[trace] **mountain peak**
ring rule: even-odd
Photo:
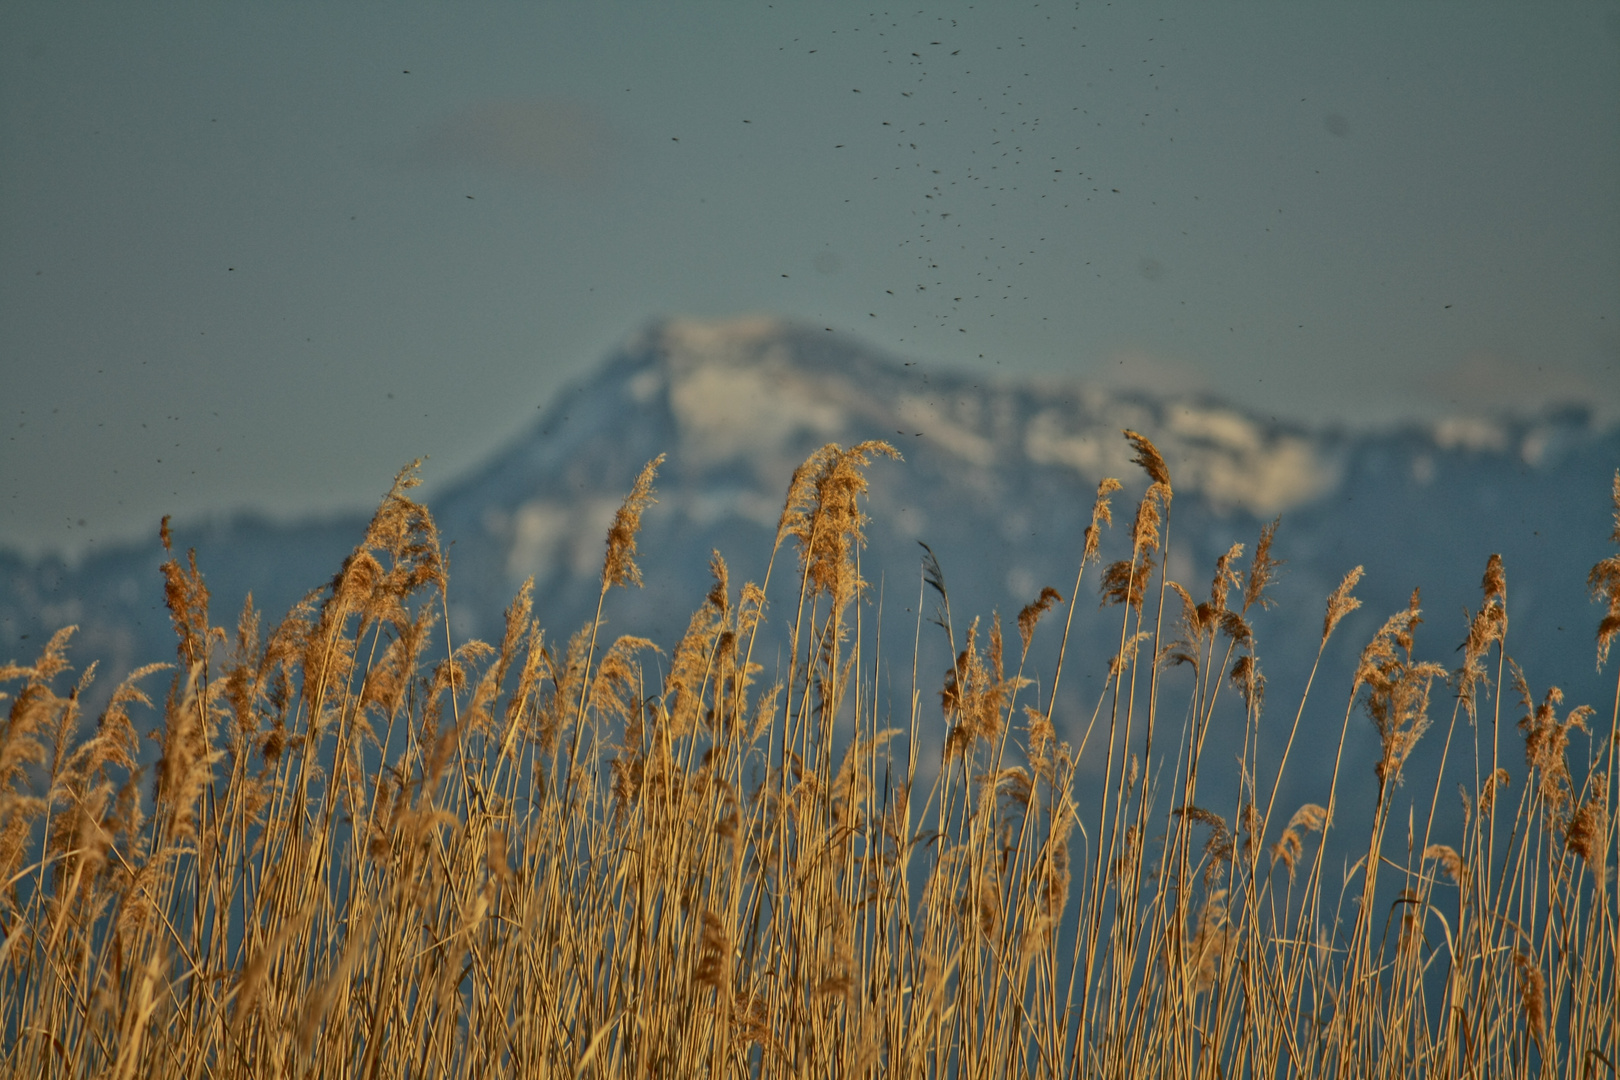
[[[779,486],[807,451],[824,442],[880,438],[894,442],[909,455],[942,455],[953,468],[986,471],[1046,466],[1074,475],[1088,487],[1107,475],[1134,475],[1130,448],[1118,437],[1122,427],[1148,431],[1164,453],[1178,461],[1177,490],[1201,493],[1214,504],[1269,517],[1325,494],[1338,477],[1337,455],[1328,440],[1263,422],[1223,403],[1184,395],[1113,391],[1071,377],[1012,383],[965,372],[911,365],[863,347],[843,336],[766,315],[708,321],[674,317],[649,324],[626,345],[625,356],[636,361],[615,376],[638,406],[666,403],[678,440],[670,459],[694,470],[739,464],[769,487]]]
[[[630,351],[656,354],[671,372],[685,372],[698,368],[718,365],[738,367],[752,366],[764,359],[763,354],[780,345],[792,328],[792,323],[765,313],[710,320],[676,316],[653,321],[634,338]]]
[[[727,462],[772,458],[791,447],[796,450],[808,439],[824,442],[846,437],[853,421],[848,382],[815,370],[794,326],[769,316],[752,316],[708,322],[682,318],[664,320],[647,328],[629,348],[652,361],[629,378],[626,388],[636,403],[646,405],[662,394],[675,424],[683,467],[700,470]]]

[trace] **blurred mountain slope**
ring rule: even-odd
[[[1358,648],[1421,585],[1428,624],[1418,632],[1418,653],[1453,667],[1489,554],[1503,554],[1509,580],[1509,651],[1525,666],[1536,694],[1555,681],[1576,701],[1606,702],[1613,683],[1595,676],[1592,639],[1599,613],[1586,599],[1585,572],[1609,551],[1611,477],[1620,461],[1620,433],[1596,429],[1580,410],[1509,419],[1463,419],[1380,432],[1320,431],[1263,421],[1209,397],[1104,390],[1080,381],[991,382],[885,356],[824,330],[763,317],[715,322],[659,320],[632,337],[588,380],[563,393],[533,428],[472,473],[439,487],[430,501],[449,555],[451,635],[498,637],[501,611],[526,577],[536,580],[536,613],[553,641],[563,640],[594,611],[607,526],[640,467],[660,452],[668,455],[639,542],[646,586],[609,597],[607,632],[644,634],[670,647],[707,590],[711,550],[730,561],[733,588],[764,573],[792,469],[824,442],[890,441],[906,459],[873,463],[864,572],[872,586],[863,618],[883,621],[888,680],[877,690],[903,720],[917,635],[919,688],[927,717],[951,655],[943,631],[918,620],[936,607],[919,579],[920,540],[939,555],[959,644],[972,617],[1010,619],[1047,584],[1069,597],[1097,482],[1107,475],[1124,480],[1103,559],[1126,556],[1131,512],[1145,484],[1120,429],[1133,428],[1155,441],[1173,476],[1169,574],[1203,597],[1215,558],[1235,542],[1251,549],[1263,525],[1279,515],[1277,606],[1254,620],[1276,724],[1289,722],[1320,637],[1323,599],[1351,567],[1364,564],[1363,607],[1339,629],[1306,715],[1306,734],[1338,730]],[[57,626],[78,622],[77,666],[99,658],[104,692],[134,664],[174,655],[157,567],[164,555],[153,541],[102,553],[73,566],[0,554],[0,640],[8,657],[27,661]],[[194,547],[214,597],[213,621],[230,627],[248,591],[272,622],[304,593],[327,582],[366,525],[359,516],[286,526],[249,518],[175,528],[176,548]],[[1060,712],[1072,734],[1091,716],[1120,635],[1119,608],[1099,610],[1096,567],[1082,586]],[[1036,696],[1051,677],[1057,634],[1046,626],[1030,658]],[[790,611],[795,553],[782,552],[770,593],[778,611]],[[1377,738],[1358,718],[1351,752],[1369,752]],[[1184,689],[1186,674],[1172,670],[1165,686]]]

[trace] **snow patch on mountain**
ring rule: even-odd
[[[830,440],[847,427],[847,412],[798,367],[782,339],[783,324],[771,318],[750,318],[715,322],[675,319],[664,325],[656,343],[665,358],[668,400],[680,431],[683,452],[689,464],[700,467],[780,449],[795,436],[805,432]]]
[[[1442,450],[1462,450],[1476,452],[1499,452],[1506,449],[1510,441],[1510,434],[1500,423],[1481,417],[1458,416],[1444,418],[1433,423],[1430,428],[1432,437],[1437,447]]]
[[[1070,467],[1091,484],[1107,476],[1129,475],[1133,469],[1131,448],[1117,434],[1125,426],[1153,432],[1154,441],[1167,461],[1175,462],[1172,475],[1177,490],[1201,493],[1217,507],[1241,508],[1264,518],[1317,499],[1335,485],[1339,471],[1331,455],[1303,436],[1267,430],[1258,423],[1222,407],[1177,404],[1164,408],[1162,419],[1130,402],[1111,403],[1102,410],[1107,418],[1047,408],[1035,416],[1026,430],[1025,451],[1032,462]]]
[[[559,570],[582,576],[599,569],[603,554],[603,539],[611,525],[620,501],[616,497],[594,496],[571,504],[541,499],[522,503],[509,516],[496,510],[486,515],[486,529],[507,542],[506,572],[509,579],[518,580],[531,576],[543,581]]]
[[[1225,405],[1110,392],[1073,379],[1047,380],[1039,385],[978,381],[965,374],[934,372],[931,377],[866,353],[831,361],[823,353],[854,349],[768,316],[721,320],[672,319],[652,324],[627,346],[627,355],[646,357],[651,365],[628,379],[629,397],[644,405],[664,394],[679,435],[678,457],[696,471],[732,462],[745,464],[763,489],[777,487],[800,459],[806,439],[821,442],[892,434],[938,451],[979,473],[1028,464],[1060,466],[1078,473],[1087,483],[1133,471],[1131,448],[1118,437],[1122,427],[1150,432],[1164,454],[1176,461],[1176,489],[1205,496],[1216,506],[1270,516],[1310,502],[1330,491],[1341,473],[1333,450],[1319,440],[1257,421]],[[1476,445],[1485,435],[1461,425],[1437,435],[1462,445]]]
[[[901,399],[896,409],[896,422],[908,428],[915,428],[924,436],[952,455],[980,468],[990,467],[996,461],[996,447],[992,441],[973,429],[973,425],[964,423],[951,414],[971,411],[963,408],[948,411],[931,400],[915,396],[908,396]]]

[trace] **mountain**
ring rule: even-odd
[[[1188,394],[1108,391],[1074,379],[997,382],[884,356],[838,334],[763,317],[719,322],[660,320],[633,337],[591,378],[562,394],[538,424],[476,471],[442,488],[430,502],[450,557],[449,624],[455,638],[498,635],[501,611],[525,577],[536,580],[536,612],[553,639],[564,638],[594,611],[607,525],[642,465],[667,453],[639,541],[646,586],[609,597],[609,633],[634,632],[670,645],[708,589],[710,550],[723,552],[735,584],[763,575],[792,469],[823,443],[886,439],[905,459],[872,464],[865,574],[873,586],[863,618],[882,619],[891,675],[881,688],[903,720],[916,634],[920,691],[930,702],[950,659],[943,632],[918,620],[920,540],[939,556],[958,641],[972,617],[1012,616],[1047,584],[1069,597],[1097,482],[1108,475],[1125,481],[1103,559],[1126,555],[1130,514],[1146,483],[1120,430],[1136,429],[1155,442],[1173,475],[1169,573],[1198,596],[1207,592],[1214,560],[1236,542],[1252,547],[1263,525],[1280,516],[1274,554],[1286,563],[1255,629],[1273,707],[1291,716],[1319,642],[1323,600],[1351,567],[1366,565],[1361,608],[1338,629],[1302,729],[1338,733],[1358,648],[1421,585],[1428,624],[1418,632],[1418,654],[1453,666],[1489,554],[1503,554],[1509,585],[1509,650],[1524,666],[1536,694],[1555,681],[1576,701],[1609,702],[1594,668],[1593,635],[1599,614],[1584,591],[1587,568],[1610,552],[1610,482],[1620,459],[1620,431],[1599,429],[1578,409],[1525,418],[1459,419],[1378,432],[1322,431],[1261,420],[1232,404]],[[60,624],[81,624],[74,662],[103,659],[102,687],[136,663],[173,656],[153,540],[69,564],[0,554],[0,643],[23,660]],[[176,529],[176,547],[194,547],[214,597],[213,620],[229,626],[248,590],[272,619],[333,573],[365,527],[362,516],[289,526],[245,518]],[[1082,586],[1061,711],[1074,732],[1090,714],[1119,638],[1119,608],[1098,610],[1097,567]],[[1037,681],[1049,678],[1056,634],[1045,632],[1031,658]],[[793,559],[785,552],[771,597],[785,607]],[[1351,752],[1369,753],[1377,737],[1361,720]]]

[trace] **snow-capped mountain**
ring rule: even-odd
[[[707,590],[710,550],[726,556],[734,585],[763,574],[792,469],[822,443],[885,439],[905,458],[873,463],[864,574],[873,584],[866,612],[885,621],[884,647],[908,675],[918,621],[920,540],[939,555],[959,636],[972,616],[1013,615],[1047,584],[1069,596],[1097,482],[1107,475],[1125,480],[1104,559],[1125,554],[1130,513],[1145,484],[1120,429],[1143,432],[1159,447],[1173,478],[1169,575],[1204,594],[1215,558],[1236,541],[1252,547],[1262,525],[1279,515],[1277,607],[1255,621],[1271,701],[1295,702],[1319,640],[1323,600],[1351,566],[1366,565],[1362,608],[1339,628],[1307,716],[1342,717],[1356,650],[1421,585],[1428,624],[1418,633],[1419,653],[1452,665],[1489,553],[1503,554],[1509,582],[1510,646],[1538,694],[1549,682],[1564,685],[1572,701],[1608,702],[1594,668],[1593,635],[1599,613],[1585,595],[1586,570],[1610,551],[1610,481],[1620,461],[1620,433],[1595,429],[1579,410],[1521,419],[1462,419],[1377,433],[1325,432],[1261,421],[1229,403],[1175,393],[1111,392],[1074,380],[994,382],[883,356],[841,335],[762,317],[718,322],[660,320],[633,337],[590,379],[561,395],[537,425],[475,472],[439,488],[430,502],[450,554],[450,629],[456,637],[497,635],[500,612],[526,577],[536,579],[536,612],[553,638],[565,637],[594,610],[607,525],[639,469],[660,452],[668,455],[639,542],[646,588],[611,595],[608,628],[671,643]],[[73,567],[0,555],[0,638],[8,655],[27,660],[57,625],[80,623],[75,662],[103,659],[103,686],[133,665],[173,653],[156,567],[164,556],[153,541],[101,554]],[[365,529],[362,516],[287,527],[244,518],[176,531],[177,547],[194,546],[214,596],[214,621],[229,626],[248,589],[271,618],[331,575]],[[1118,609],[1098,610],[1095,569],[1080,590],[1064,711],[1087,716],[1119,636]],[[949,660],[941,631],[922,624],[921,691],[931,696]],[[895,675],[895,709],[910,697]],[[1038,679],[1051,655],[1032,652]]]

